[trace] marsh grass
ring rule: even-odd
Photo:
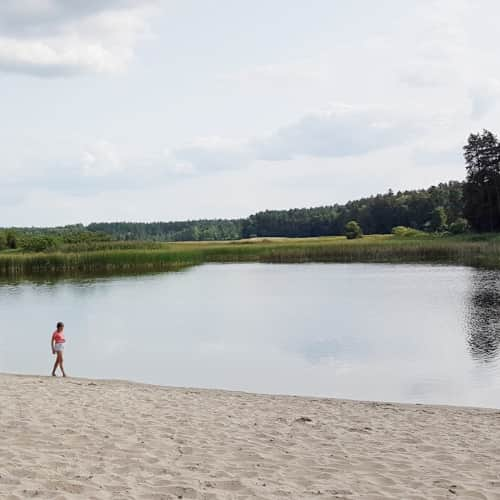
[[[413,263],[417,262],[459,264],[500,269],[500,236],[491,234],[488,238],[449,237],[399,238],[392,235],[373,235],[357,240],[347,240],[343,237],[300,238],[296,239],[278,238],[255,239],[229,242],[185,242],[179,243],[99,242],[90,249],[67,248],[56,253],[38,253],[0,252],[0,274],[6,276],[134,273],[177,270],[206,262],[259,262],[282,263],[321,262],[362,262]]]

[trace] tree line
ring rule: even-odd
[[[412,228],[419,231],[436,232],[446,231],[461,221],[460,232],[467,230],[467,222],[463,220],[465,182],[451,181],[425,189],[391,192],[329,206],[283,210],[269,210],[258,212],[244,219],[190,220],[186,221],[141,223],[133,222],[92,223],[86,226],[75,225],[58,228],[21,228],[0,230],[0,249],[11,248],[21,248],[28,251],[39,251],[56,249],[62,245],[110,240],[121,241],[199,241],[232,240],[256,237],[310,237],[346,234],[346,225],[351,221],[356,221],[364,234],[379,234],[390,233],[396,227]]]
[[[391,192],[351,201],[343,205],[338,204],[324,207],[283,210],[269,210],[253,214],[242,222],[242,237],[261,236],[274,236],[305,237],[344,234],[346,224],[354,219],[359,224],[365,234],[375,234],[390,233],[395,226],[405,226],[424,231],[438,231],[462,217],[463,203],[463,182],[453,181],[421,190]]]
[[[445,182],[425,189],[389,192],[338,204],[320,207],[262,211],[241,219],[215,219],[144,223],[128,222],[92,223],[86,226],[80,224],[56,228],[21,228],[0,230],[0,250],[21,248],[34,251],[52,249],[64,244],[75,244],[109,240],[128,241],[198,241],[231,240],[255,237],[307,237],[337,235],[383,234],[393,232],[397,234],[409,234],[404,228],[410,228],[417,231],[461,233],[471,229],[477,232],[487,232],[500,231],[500,144],[496,135],[486,129],[479,133],[470,135],[464,148],[466,180]]]
[[[420,190],[389,192],[341,204],[320,207],[283,210],[268,210],[259,212],[244,219],[138,223],[124,222],[102,223],[93,223],[87,226],[87,230],[103,232],[118,240],[188,241],[231,240],[243,238],[280,236],[287,237],[307,237],[345,234],[345,227],[348,221],[356,220],[365,234],[390,233],[395,226],[405,226],[424,231],[436,231],[445,230],[448,226],[462,217],[463,207],[463,182],[453,181]]]
[[[85,228],[90,231],[105,233],[109,235],[116,240],[138,240],[161,241],[203,241],[226,240],[233,240],[242,238],[241,237],[243,219],[208,219],[204,220],[141,223],[127,222],[95,223],[90,224]]]

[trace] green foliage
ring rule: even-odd
[[[440,206],[432,210],[431,218],[429,222],[428,226],[431,231],[438,232],[443,232],[447,230],[447,215],[444,207]]]
[[[4,231],[0,231],[0,251],[3,250],[5,250],[7,247],[7,243],[6,232]]]
[[[423,236],[424,233],[415,229],[406,227],[407,226],[397,226],[393,228],[391,232],[394,236],[399,237],[412,238],[419,237]]]
[[[500,144],[496,136],[488,130],[484,130],[480,134],[470,134],[467,143],[464,147],[464,156],[466,164],[467,176],[464,188],[464,209],[463,214],[468,221],[473,230],[480,232],[487,231],[492,232],[500,230]]]
[[[80,226],[68,226],[64,228],[52,228],[48,229],[38,228],[19,228],[15,230],[10,229],[6,230],[0,230],[0,250],[10,249],[14,250],[17,249],[26,252],[43,252],[59,250],[66,250],[68,247],[77,248],[81,250],[92,249],[93,245],[103,244],[110,241],[110,236],[103,233],[91,232],[84,229],[80,229]]]
[[[22,242],[22,250],[28,252],[38,252],[53,251],[57,249],[61,244],[61,240],[53,236],[47,235],[37,235],[25,238],[24,238]]]
[[[468,232],[470,228],[468,221],[464,218],[459,218],[449,225],[449,231],[453,234],[457,235],[459,234],[463,234]]]
[[[361,238],[363,237],[363,233],[361,228],[358,222],[353,220],[348,222],[347,222],[345,226],[345,236],[349,239],[354,239]]]
[[[8,230],[5,235],[6,240],[7,248],[12,249],[16,249],[18,246],[18,238],[17,233],[11,230]]]
[[[102,232],[96,231],[81,230],[77,230],[69,229],[69,230],[60,232],[58,235],[61,239],[63,243],[68,244],[84,244],[98,242],[106,242],[112,240],[111,236]]]
[[[257,213],[242,221],[242,238],[248,238],[252,236],[269,237],[275,236],[300,237],[343,235],[346,222],[356,219],[363,228],[364,234],[389,234],[394,226],[405,226],[420,230],[428,230],[434,210],[438,207],[444,207],[447,220],[454,220],[462,215],[463,207],[463,182],[452,181],[422,190],[405,191],[395,193],[391,191],[366,198],[348,202],[344,205],[336,205],[313,208],[296,209],[277,211],[270,210]]]
[[[241,238],[241,220],[218,220],[177,221],[173,222],[133,223],[126,222],[104,223],[93,223],[86,227],[90,231],[109,235],[113,240],[124,240],[128,241],[132,240],[165,241],[199,241],[232,240]]]

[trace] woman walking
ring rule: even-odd
[[[56,376],[56,370],[58,365],[62,373],[63,377],[66,377],[63,364],[63,355],[65,339],[64,334],[64,325],[62,322],[58,322],[56,331],[52,334],[51,341],[51,345],[52,353],[57,355],[52,372],[52,376]]]

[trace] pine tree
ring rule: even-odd
[[[466,164],[467,178],[464,187],[464,214],[473,229],[477,231],[500,231],[500,145],[496,135],[484,129],[482,133],[470,134],[468,141],[464,148],[464,156]]]

